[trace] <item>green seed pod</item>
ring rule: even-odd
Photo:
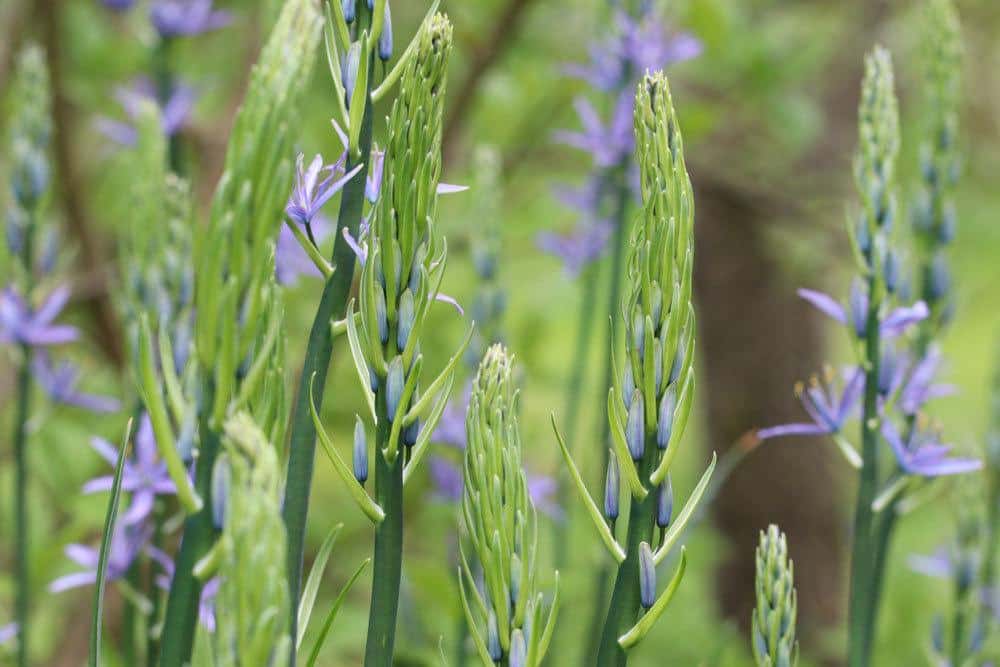
[[[523,664],[538,665],[546,653],[548,632],[530,632],[538,618],[527,619],[540,611],[529,603],[539,597],[537,577],[536,511],[528,493],[526,477],[521,462],[521,444],[517,419],[518,397],[512,377],[513,360],[499,343],[487,351],[474,381],[466,423],[468,439],[464,464],[463,512],[466,541],[482,567],[485,597],[480,595],[467,564],[464,568],[463,593],[478,596],[480,604],[465,609],[483,661],[510,661],[520,657]],[[552,625],[556,606],[554,601],[549,613],[548,625]],[[527,643],[524,648],[511,644],[515,636]],[[471,609],[486,611],[472,614]]]
[[[797,598],[793,580],[794,568],[788,557],[786,538],[775,525],[770,525],[767,532],[760,532],[760,543],[756,551],[756,604],[752,616],[752,645],[754,657],[759,667],[794,667],[798,661],[798,643],[796,639]]]

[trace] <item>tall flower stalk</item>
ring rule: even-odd
[[[517,418],[518,396],[512,377],[513,361],[501,345],[494,345],[485,354],[474,382],[466,420],[468,439],[464,462],[464,489],[462,501],[462,523],[467,541],[482,571],[482,586],[478,584],[464,552],[459,577],[463,605],[477,652],[484,666],[535,667],[543,662],[553,633],[558,606],[558,572],[556,576],[556,593],[545,615],[543,594],[539,590],[537,560],[537,513],[529,495],[527,479],[521,461],[521,444]]]
[[[694,201],[684,159],[682,141],[666,77],[660,72],[646,75],[637,88],[635,115],[636,150],[640,170],[643,208],[629,241],[628,267],[620,313],[624,331],[624,354],[617,360],[606,406],[615,455],[609,460],[603,514],[591,498],[561,437],[560,447],[576,487],[606,546],[619,564],[597,656],[597,665],[625,665],[628,651],[646,635],[671,600],[684,574],[686,560],[682,548],[678,567],[664,591],[657,597],[656,568],[673,550],[709,482],[715,466],[715,457],[677,516],[673,516],[673,490],[670,474],[691,409],[694,390],[695,315],[691,301]],[[619,517],[619,496],[624,485],[631,505],[627,521]],[[620,524],[626,543],[621,545],[615,533]]]
[[[194,384],[190,393],[183,392],[181,380],[171,374],[172,351],[168,337],[160,336],[159,355],[153,352],[152,326],[144,322],[140,343],[141,389],[159,449],[178,487],[178,497],[187,516],[170,586],[163,628],[160,665],[178,667],[191,659],[195,628],[204,581],[196,575],[196,565],[213,550],[220,527],[216,519],[212,474],[227,418],[247,410],[270,442],[283,442],[286,423],[286,400],[283,375],[284,332],[280,291],[274,280],[274,240],[293,173],[290,148],[297,97],[312,68],[321,32],[321,19],[311,1],[288,0],[252,74],[248,94],[238,114],[227,151],[224,173],[216,190],[207,227],[196,239],[194,303],[198,315],[194,330]],[[176,469],[178,428],[190,420],[196,424],[197,453],[192,490],[188,488],[187,472]],[[163,374],[162,382],[157,378],[157,363]]]
[[[369,476],[367,433],[361,419],[355,441],[353,469],[345,465],[322,429],[314,401],[311,416],[327,453],[363,511],[375,522],[372,592],[365,660],[365,666],[389,667],[393,659],[403,548],[403,485],[410,479],[429,449],[431,436],[447,402],[457,364],[468,344],[469,336],[434,381],[420,387],[423,363],[421,341],[431,306],[442,298],[439,291],[447,256],[446,246],[436,231],[435,218],[441,163],[441,129],[448,62],[452,47],[452,26],[446,18],[436,14],[425,24],[415,41],[413,55],[402,72],[399,94],[392,107],[379,196],[369,228],[356,245],[362,267],[358,303],[350,302],[343,324],[374,430],[374,500],[363,487]]]

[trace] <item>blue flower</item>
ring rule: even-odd
[[[217,576],[208,580],[202,588],[199,603],[199,622],[209,632],[214,632],[216,627],[215,608],[215,600],[221,584],[221,578]],[[173,560],[163,551],[155,547],[149,546],[144,550],[164,571],[156,576],[155,581],[158,588],[165,591],[169,591],[175,568]]]
[[[197,96],[192,88],[183,84],[175,84],[169,91],[164,102],[158,98],[155,86],[150,79],[143,77],[134,81],[130,87],[117,89],[115,96],[126,115],[133,123],[138,117],[143,104],[151,101],[160,109],[162,131],[166,137],[175,136],[187,124]],[[112,140],[125,146],[134,146],[138,138],[138,133],[133,124],[102,117],[97,119],[96,125],[99,131]]]
[[[166,464],[160,460],[157,454],[157,447],[149,416],[143,414],[135,439],[134,457],[127,458],[123,466],[121,489],[132,494],[131,504],[121,517],[121,523],[127,526],[141,523],[151,514],[157,495],[172,495],[176,493],[176,488],[167,470]],[[115,447],[103,439],[96,437],[91,440],[91,446],[112,466],[116,466],[119,453]],[[82,489],[85,494],[111,490],[113,482],[112,476],[101,476],[87,482]]]
[[[563,234],[547,231],[540,232],[537,237],[537,245],[544,251],[559,257],[563,262],[565,273],[571,277],[577,276],[584,267],[602,254],[613,230],[613,224],[606,220],[592,221],[584,220],[576,224],[571,232]]]
[[[926,477],[934,477],[972,472],[982,469],[982,461],[970,458],[948,458],[952,448],[947,445],[940,444],[936,435],[926,430],[914,427],[905,443],[891,420],[885,419],[882,424],[881,433],[890,446],[901,468],[908,474]]]
[[[19,344],[33,347],[63,344],[75,341],[80,334],[74,326],[53,324],[70,297],[70,291],[66,286],[55,288],[43,301],[39,308],[33,310],[25,299],[11,286],[0,292],[0,344]]]
[[[799,296],[828,316],[846,326],[850,326],[858,337],[863,337],[867,317],[868,299],[858,281],[852,288],[850,303],[850,315],[841,303],[824,293],[808,289],[798,289]],[[923,301],[918,301],[911,306],[894,308],[880,322],[880,333],[883,338],[890,339],[902,335],[907,329],[930,316],[929,310]]]
[[[346,153],[342,154],[338,161],[331,165],[324,166],[322,156],[317,154],[308,167],[304,169],[304,156],[300,152],[296,165],[296,180],[285,209],[286,214],[290,220],[305,226],[309,226],[322,207],[350,181],[360,169],[362,165],[357,166],[349,172],[345,174]],[[320,174],[329,174],[321,181]]]
[[[106,581],[113,581],[123,578],[152,535],[152,527],[148,525],[118,524],[111,539],[106,572]],[[96,582],[99,553],[97,548],[76,544],[69,544],[65,550],[67,556],[85,570],[59,577],[49,584],[49,592],[57,593],[78,587],[91,585]]]
[[[85,393],[77,389],[79,378],[79,368],[70,362],[64,361],[54,367],[48,354],[40,350],[35,356],[32,362],[32,366],[34,377],[42,389],[53,402],[77,407],[94,412],[112,413],[118,411],[120,407],[120,402],[114,398]]]
[[[162,39],[195,35],[221,28],[229,24],[231,17],[230,12],[213,9],[213,0],[156,0],[150,10],[150,20]]]
[[[19,629],[18,623],[11,623],[0,627],[0,646],[5,644],[17,636]]]
[[[825,384],[814,376],[807,387],[800,383],[796,386],[796,394],[812,422],[791,423],[762,429],[757,432],[757,437],[762,440],[776,437],[800,435],[829,435],[838,434],[856,406],[864,385],[864,372],[859,368],[851,369],[842,389],[839,393],[833,383],[832,373],[828,372]]]

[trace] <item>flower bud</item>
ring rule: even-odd
[[[397,348],[401,351],[405,349],[414,323],[414,298],[411,290],[407,288],[400,297],[398,306],[397,327]]]
[[[356,17],[356,4],[355,0],[342,0],[342,7],[345,20],[348,23],[352,23]]]
[[[635,389],[628,414],[626,429],[626,440],[630,454],[634,460],[639,460],[643,457],[645,442],[644,403],[642,394],[639,389]]]
[[[391,59],[393,51],[393,38],[390,7],[388,0],[385,2],[384,19],[381,33],[378,44],[378,52],[379,56],[382,61],[387,61]]]
[[[403,361],[401,356],[397,355],[389,364],[385,392],[386,407],[388,418],[390,422],[394,419],[403,393],[405,381],[404,372]]]
[[[401,435],[403,445],[407,447],[413,447],[416,443],[420,433],[420,420],[416,420],[403,429]]]
[[[499,662],[503,655],[499,636],[499,632],[496,614],[492,609],[490,609],[487,622],[487,648],[491,659],[495,662]]]
[[[345,58],[342,62],[342,82],[345,92],[345,104],[349,111],[353,91],[356,85],[358,73],[360,65],[361,49],[361,42],[354,42],[351,45]]]
[[[680,346],[675,356],[671,368],[670,376],[668,382],[669,384],[673,384],[679,376],[685,364],[686,359],[685,356],[685,348]]]
[[[864,338],[867,326],[868,308],[868,296],[865,288],[863,284],[859,279],[855,279],[852,283],[849,295],[849,306],[850,320],[856,335],[859,339]]]
[[[383,346],[388,343],[389,335],[389,331],[384,290],[380,286],[376,284],[374,289],[375,293],[375,304],[377,327],[380,342]]]
[[[618,518],[620,509],[620,473],[617,461],[612,455],[608,462],[605,487],[604,510],[605,515],[609,520],[613,521]]]
[[[665,449],[668,445],[672,434],[674,415],[677,399],[677,384],[671,384],[661,399],[657,421],[657,444],[660,449]]]
[[[227,503],[231,481],[231,471],[227,455],[222,453],[216,460],[213,467],[212,478],[211,502],[213,523],[216,529],[222,530],[225,520]]]
[[[655,603],[656,595],[656,571],[651,548],[647,542],[643,541],[640,545],[639,550],[639,572],[640,594],[640,603],[644,609],[649,609]]]
[[[942,300],[948,295],[951,285],[951,276],[946,257],[941,253],[937,253],[932,260],[929,273],[928,294],[930,301],[935,302]]]
[[[657,507],[657,515],[656,519],[657,525],[661,528],[665,528],[669,527],[672,517],[673,505],[674,500],[673,495],[671,478],[669,473],[658,490]]]
[[[941,244],[948,244],[954,240],[957,223],[957,216],[953,202],[948,202],[943,207],[941,222],[938,231],[938,239]]]
[[[626,360],[622,381],[622,400],[626,409],[630,409],[635,386],[631,362],[630,360]]]
[[[518,602],[520,593],[520,587],[522,571],[522,566],[520,558],[516,552],[511,555],[510,570],[510,601],[512,606],[516,606]]]
[[[645,334],[645,320],[641,310],[637,308],[633,316],[632,339],[632,345],[641,360],[644,354]]]
[[[363,423],[357,415],[354,432],[353,447],[353,470],[355,478],[362,484],[366,482],[369,472],[368,452],[366,431]]]
[[[886,288],[889,293],[895,293],[900,283],[901,263],[897,252],[890,250],[886,253],[883,270]]]
[[[527,649],[524,635],[520,629],[514,629],[512,633],[510,647],[510,653],[508,661],[510,667],[525,667],[527,654]]]

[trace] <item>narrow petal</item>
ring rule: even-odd
[[[803,288],[797,290],[797,294],[826,315],[843,324],[847,323],[846,313],[842,305],[827,294],[817,291]]]
[[[804,435],[822,435],[829,432],[816,424],[810,423],[791,423],[762,429],[757,431],[757,437],[762,440],[778,437]]]

